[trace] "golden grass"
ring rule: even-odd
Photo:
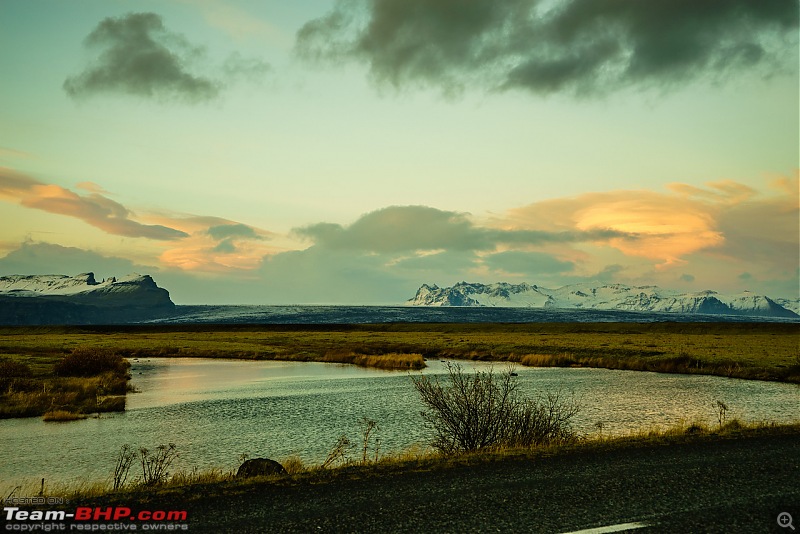
[[[79,420],[86,419],[87,416],[84,414],[63,410],[55,410],[46,412],[43,416],[43,421],[48,422],[62,422]]]
[[[117,369],[101,372],[93,376],[57,376],[59,372],[64,372],[63,362],[70,361],[59,353],[42,353],[34,352],[26,354],[0,354],[0,370],[5,371],[0,376],[0,418],[37,416],[50,412],[69,412],[81,414],[100,412],[123,411],[125,406],[125,396],[129,376],[127,372],[127,363],[117,357],[120,363]],[[82,352],[73,350],[70,357]]]
[[[355,365],[385,369],[398,369],[417,370],[427,367],[422,354],[410,354],[390,353],[382,355],[357,355],[353,362]]]

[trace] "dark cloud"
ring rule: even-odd
[[[229,238],[222,241],[216,246],[211,251],[219,253],[229,254],[237,252],[237,248],[233,240]]]
[[[695,276],[687,273],[681,275],[679,279],[684,282],[686,282],[690,283],[695,281]]]
[[[473,84],[490,89],[522,88],[538,94],[565,90],[580,93],[601,93],[625,86],[663,86],[711,74],[717,75],[758,66],[768,70],[780,68],[780,61],[797,59],[798,7],[794,0],[566,0],[557,3],[531,0],[338,0],[332,12],[303,26],[297,34],[296,50],[302,58],[326,61],[357,61],[367,63],[374,80],[399,88],[417,84],[437,87],[450,94]]]
[[[238,224],[226,224],[213,226],[208,228],[207,233],[209,235],[214,239],[221,240],[228,238],[236,238],[261,239],[261,236],[251,227],[240,223]]]
[[[393,206],[366,214],[348,227],[330,223],[322,223],[293,230],[297,235],[311,239],[319,245],[333,249],[366,250],[376,252],[399,252],[446,249],[451,251],[492,250],[499,244],[527,245],[558,242],[562,243],[601,240],[617,237],[636,238],[632,235],[610,230],[572,231],[555,232],[524,230],[505,230],[475,226],[465,214],[441,210],[424,206]]]
[[[66,79],[62,87],[74,99],[102,93],[119,93],[161,100],[180,100],[192,102],[208,101],[217,97],[225,85],[223,81],[191,72],[189,66],[199,64],[204,58],[204,49],[200,46],[193,45],[182,35],[169,31],[165,26],[160,16],[154,13],[131,13],[118,18],[107,18],[100,22],[85,40],[86,47],[100,52],[95,61],[79,74]],[[257,77],[263,75],[269,67],[259,60],[243,58],[237,54],[232,54],[220,70],[228,79],[239,77]]]
[[[573,262],[559,260],[551,255],[543,252],[511,251],[506,251],[487,256],[482,260],[490,269],[503,271],[514,274],[534,276],[545,274],[563,273],[574,270],[575,265]]]

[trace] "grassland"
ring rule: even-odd
[[[533,366],[576,366],[678,373],[707,374],[739,378],[800,383],[800,325],[772,323],[664,323],[412,324],[368,325],[189,325],[65,327],[0,327],[0,417],[31,416],[57,410],[79,413],[123,409],[125,400],[109,394],[123,395],[118,379],[100,374],[92,376],[55,376],[54,369],[66,356],[87,351],[114,357],[190,357],[333,362],[392,369],[420,369],[428,357],[507,362]]]
[[[800,324],[760,323],[652,323],[412,324],[405,323],[370,325],[192,325],[81,327],[26,327],[0,328],[0,356],[28,363],[33,370],[46,368],[53,360],[76,349],[90,348],[111,351],[124,357],[200,357],[260,360],[322,361],[387,367],[418,368],[424,365],[423,358],[448,358],[490,361],[507,361],[536,366],[582,366],[683,373],[711,374],[731,377],[800,383]]]

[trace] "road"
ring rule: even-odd
[[[589,452],[583,451],[536,459],[514,459],[471,466],[352,479],[345,477],[319,484],[304,483],[286,486],[256,485],[239,495],[216,497],[195,496],[187,505],[191,532],[534,532],[561,533],[627,523],[646,525],[632,532],[792,532],[777,525],[777,514],[787,511],[800,521],[800,435],[768,436]]]

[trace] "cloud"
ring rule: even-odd
[[[334,249],[364,250],[383,253],[392,252],[427,251],[443,249],[460,251],[475,250],[493,250],[500,244],[530,245],[555,242],[559,243],[602,240],[616,238],[635,239],[635,235],[626,232],[596,227],[584,231],[572,229],[564,231],[508,230],[476,226],[466,214],[441,210],[425,206],[392,206],[365,214],[348,227],[330,223],[320,223],[293,230],[296,235],[310,239],[321,246]]]
[[[168,247],[160,253],[159,260],[162,265],[178,270],[211,273],[240,272],[252,271],[258,268],[264,255],[280,252],[276,247],[265,245],[264,241],[275,239],[276,234],[265,230],[219,217],[167,213],[145,213],[140,216],[141,220],[169,226],[183,232],[188,236],[183,239],[168,243]]]
[[[260,270],[259,289],[270,302],[286,304],[336,303],[355,304],[388,304],[402,302],[411,297],[419,285],[417,279],[411,280],[385,265],[388,258],[379,255],[327,249],[313,246],[305,250],[286,252],[265,257]]]
[[[293,40],[291,34],[287,34],[283,30],[243,8],[231,4],[225,0],[178,0],[201,11],[205,19],[209,24],[222,30],[235,39],[242,40],[255,38],[267,44],[285,49],[291,48]]]
[[[338,0],[326,16],[308,22],[297,32],[296,51],[304,59],[329,62],[356,61],[368,64],[373,80],[398,88],[419,85],[437,87],[446,93],[456,93],[473,84],[491,90],[523,89],[540,95],[564,91],[575,93],[605,93],[625,86],[664,87],[711,75],[719,76],[756,68],[769,73],[781,71],[784,60],[794,70],[797,56],[798,9],[795,2],[784,0],[646,0],[565,0],[557,3],[538,0],[473,0],[465,3],[448,0]]]
[[[223,224],[209,227],[207,230],[208,235],[215,239],[220,240],[233,237],[256,239],[263,239],[252,227],[239,223],[237,224]]]
[[[492,270],[521,275],[536,276],[546,274],[565,273],[573,270],[576,265],[572,262],[560,260],[549,254],[533,251],[529,252],[525,251],[512,250],[489,255],[483,258],[483,262]]]
[[[505,223],[524,228],[572,228],[587,232],[598,228],[636,235],[639,239],[612,238],[607,241],[610,246],[630,256],[638,256],[661,261],[666,265],[680,263],[683,256],[698,250],[721,245],[725,239],[717,227],[713,208],[705,203],[679,196],[648,191],[614,191],[598,193],[588,193],[572,198],[543,201],[521,208],[510,210]]]
[[[76,188],[93,193],[102,194],[109,194],[109,192],[104,189],[99,185],[93,182],[89,181],[84,181],[76,184],[75,185]]]
[[[397,261],[392,263],[392,267],[413,271],[415,276],[420,272],[454,273],[461,272],[475,268],[480,258],[472,251],[444,251],[437,253],[418,255],[403,258]]]
[[[775,182],[775,191],[760,192],[746,185],[730,181],[712,182],[701,188],[684,184],[669,184],[669,194],[650,191],[616,191],[588,193],[571,198],[544,201],[508,211],[506,217],[494,223],[514,228],[553,231],[575,229],[586,232],[596,228],[637,235],[636,241],[626,238],[610,238],[606,243],[626,255],[640,257],[660,262],[656,267],[663,268],[684,264],[697,254],[713,255],[722,258],[761,262],[783,272],[788,272],[796,268],[800,238],[800,212],[798,208],[799,185],[787,178]]]
[[[98,278],[106,278],[112,276],[121,276],[136,272],[149,274],[158,271],[157,267],[136,264],[129,260],[121,258],[104,256],[95,252],[55,244],[26,242],[22,244],[15,250],[0,259],[0,274],[4,275],[19,274],[57,274],[74,275],[87,272],[94,272]]]
[[[776,195],[752,198],[730,206],[719,213],[717,219],[720,232],[727,238],[718,252],[725,256],[772,265],[776,272],[790,273],[796,271],[800,254],[800,188],[795,178],[794,188]]]
[[[160,16],[154,13],[131,13],[117,18],[110,17],[101,21],[85,40],[85,47],[99,51],[97,59],[80,73],[65,80],[63,88],[69,96],[77,99],[104,93],[118,93],[159,100],[176,100],[190,102],[208,101],[217,98],[226,84],[218,79],[194,73],[188,67],[203,63],[204,55],[203,47],[191,44],[183,35],[169,31],[165,26]],[[227,78],[246,77],[260,77],[270,68],[258,59],[246,59],[234,53],[221,69]]]
[[[133,214],[122,205],[102,195],[95,193],[83,196],[61,186],[43,183],[6,168],[0,168],[0,198],[17,202],[26,207],[77,218],[109,234],[131,237],[140,237],[157,240],[172,240],[187,237],[187,233],[166,226],[142,224],[132,219]]]

